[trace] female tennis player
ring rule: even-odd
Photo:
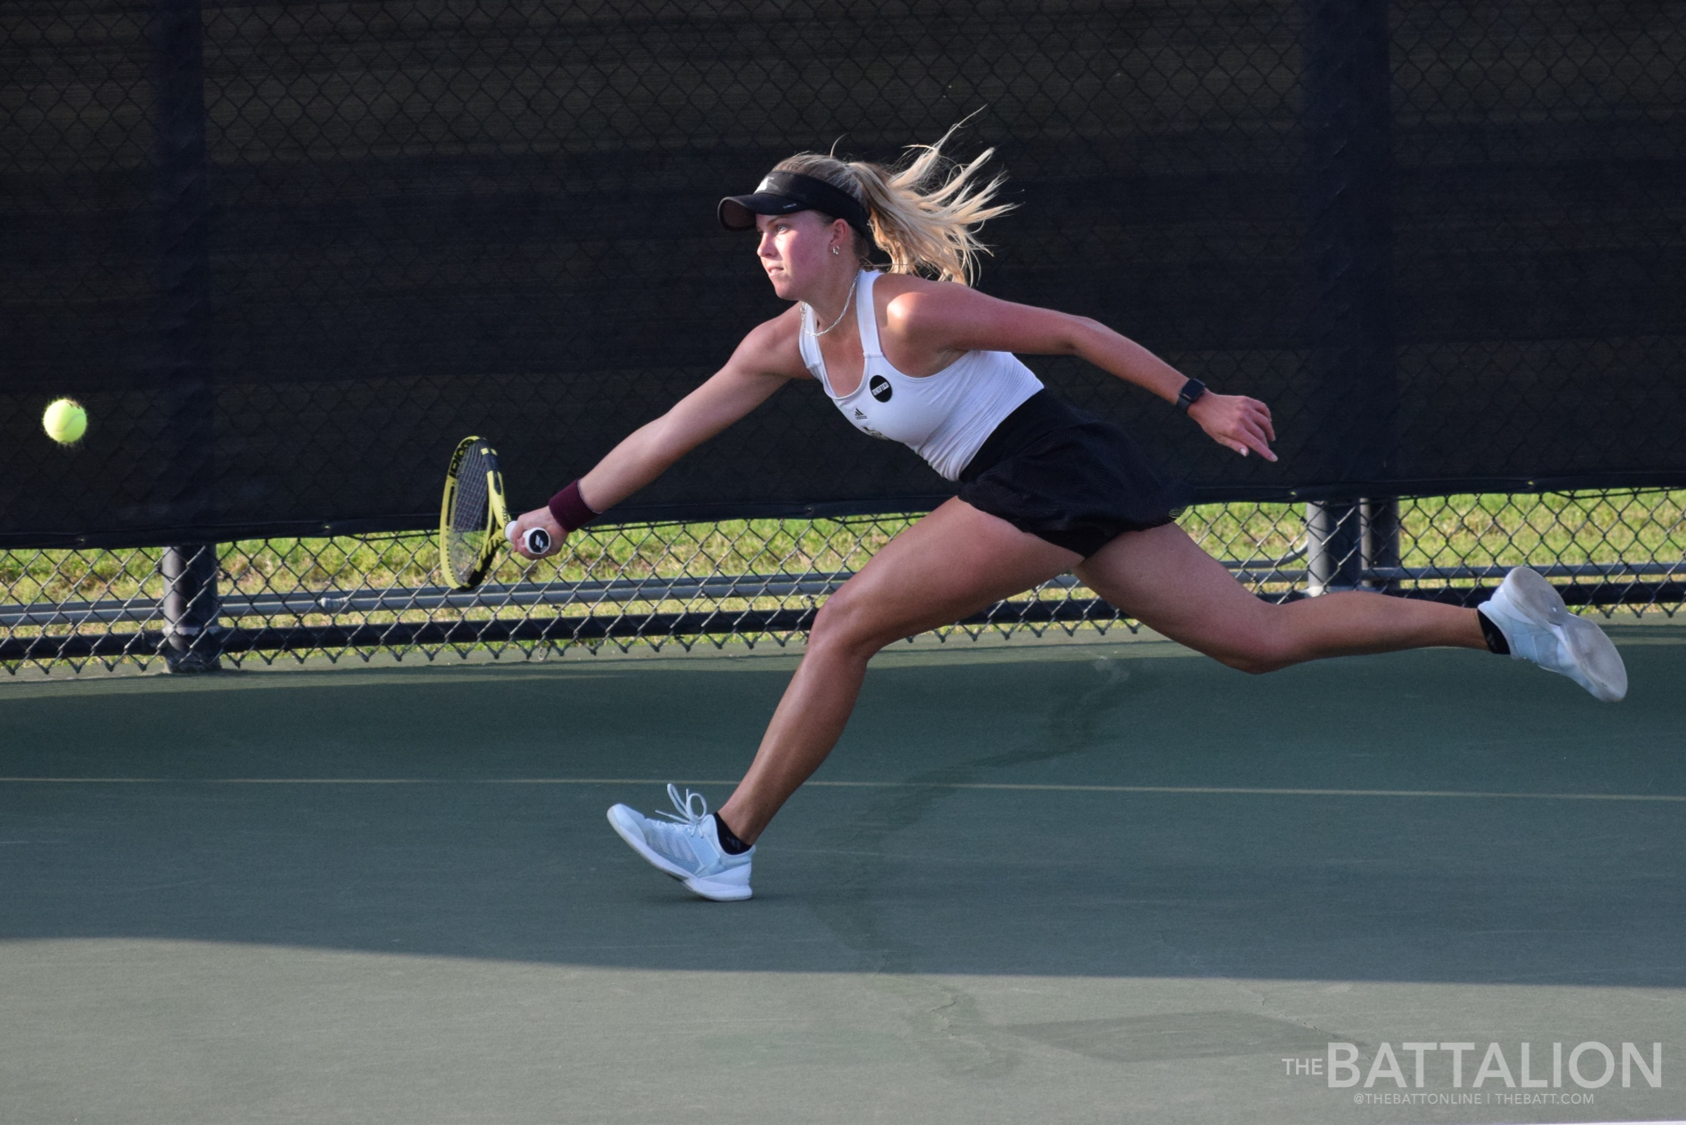
[[[757,254],[773,290],[793,307],[749,332],[724,367],[661,416],[637,430],[543,508],[521,515],[518,531],[544,526],[559,547],[566,535],[647,485],[686,453],[755,409],[788,381],[813,381],[863,433],[908,444],[959,492],[885,546],[820,608],[800,664],[741,783],[714,815],[699,794],[668,789],[677,811],[650,818],[618,803],[607,814],[615,830],[650,863],[708,900],[748,899],[754,844],[784,802],[824,760],[844,730],[872,655],[893,641],[948,624],[1070,570],[1106,601],[1160,633],[1235,668],[1258,674],[1316,658],[1437,646],[1491,649],[1569,676],[1602,700],[1618,701],[1627,691],[1623,661],[1599,627],[1568,612],[1551,586],[1532,570],[1513,570],[1482,611],[1362,592],[1338,593],[1277,606],[1257,599],[1173,522],[1182,495],[1150,466],[1121,428],[1078,411],[1051,394],[1014,354],[1074,355],[1181,408],[1210,438],[1238,454],[1275,460],[1271,411],[1257,399],[1209,390],[1110,328],[1087,318],[994,299],[969,287],[981,248],[977,228],[1010,208],[994,201],[1003,178],[981,179],[988,152],[962,167],[942,157],[944,139],[914,148],[897,169],[806,153],[780,162],[752,193],[722,199],[718,216],[727,229],[758,232]]]

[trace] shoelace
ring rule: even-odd
[[[705,799],[702,795],[687,789],[682,800],[676,785],[669,783],[667,787],[668,796],[680,815],[657,810],[654,814],[684,826],[686,832],[693,835],[700,835],[703,823],[709,815],[709,810]],[[693,801],[701,806],[700,812],[693,809]]]

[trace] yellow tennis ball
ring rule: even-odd
[[[52,440],[61,444],[71,444],[77,441],[85,434],[87,427],[87,415],[85,409],[72,399],[62,398],[48,405],[42,419],[43,429]]]

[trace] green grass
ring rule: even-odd
[[[1686,490],[1532,495],[1486,494],[1401,501],[1401,563],[1407,567],[1628,562],[1678,564],[1686,557]],[[558,560],[526,565],[505,554],[488,582],[577,582],[767,574],[826,576],[855,571],[915,517],[859,517],[840,520],[760,520],[612,527],[578,533]],[[437,547],[431,533],[357,537],[253,540],[221,546],[219,592],[223,597],[367,592],[436,586]],[[0,552],[0,607],[110,601],[154,602],[163,596],[159,548]],[[1212,554],[1231,560],[1280,560],[1283,571],[1302,570],[1304,505],[1247,503],[1193,507],[1179,522]],[[597,612],[628,613],[786,608],[816,603],[811,597],[679,602],[652,599],[595,606]],[[375,612],[337,617],[342,621],[446,620],[558,612],[510,607]],[[319,625],[337,619],[324,613],[276,615],[272,623]],[[0,636],[24,637],[69,632],[73,626],[18,626]],[[160,627],[156,616],[148,621],[73,627],[82,632]],[[1298,580],[1278,574],[1264,588],[1279,592],[1293,588]],[[576,601],[559,610],[567,616],[590,614],[595,607]],[[259,626],[267,619],[251,617],[240,624]]]
[[[1401,502],[1402,562],[1407,566],[1495,565],[1680,560],[1686,557],[1686,491],[1528,495],[1468,495]],[[506,554],[488,582],[577,581],[761,573],[829,573],[858,570],[875,551],[911,522],[911,517],[864,517],[845,520],[760,520],[616,527],[578,532],[559,561],[523,566]],[[436,585],[437,548],[430,532],[362,537],[273,539],[235,542],[222,547],[223,592],[248,594],[369,590]],[[0,552],[0,604],[17,605],[160,597],[164,586],[157,570],[162,548]],[[1180,521],[1211,553],[1230,559],[1280,558],[1293,552],[1303,539],[1303,505],[1249,504],[1195,506]]]

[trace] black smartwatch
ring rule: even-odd
[[[1177,408],[1186,413],[1192,405],[1202,397],[1207,391],[1206,385],[1198,379],[1188,378],[1179,393],[1176,402]]]

